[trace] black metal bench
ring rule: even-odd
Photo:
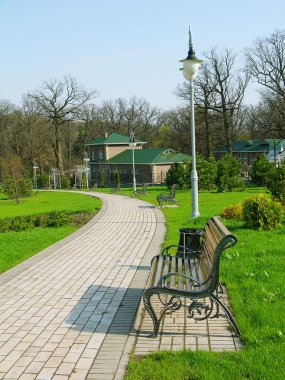
[[[114,188],[111,188],[111,192],[114,193],[119,193],[121,189],[120,185],[118,185]]]
[[[176,193],[177,185],[175,184],[174,183],[171,187],[170,193],[161,193],[157,196],[157,200],[159,204],[160,207],[162,207],[162,203],[164,202],[173,203],[178,205],[179,203],[175,197]]]
[[[144,195],[148,195],[147,190],[147,184],[143,184],[142,187],[142,189],[138,189],[135,191],[135,195],[137,196]]]
[[[176,255],[172,256],[168,254],[154,256],[152,260],[148,284],[143,294],[143,299],[146,309],[152,318],[154,330],[150,337],[156,337],[159,329],[160,323],[165,313],[177,310],[182,306],[187,307],[188,311],[187,316],[196,320],[203,320],[207,318],[217,318],[221,316],[226,318],[234,328],[237,336],[240,336],[240,331],[233,317],[228,309],[222,302],[219,296],[219,278],[220,258],[223,251],[234,246],[237,242],[236,237],[224,226],[219,217],[214,216],[205,225],[202,245],[200,251],[193,251],[188,248],[188,255]],[[152,297],[156,294],[163,307],[158,316],[152,305]],[[219,313],[221,308],[224,313]],[[191,301],[188,305],[186,301]]]

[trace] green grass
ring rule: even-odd
[[[36,214],[41,214],[46,213],[52,210],[60,210],[70,212],[92,212],[98,210],[101,205],[101,201],[98,199],[80,194],[77,194],[73,192],[36,192],[32,197],[20,199],[20,203],[18,204],[13,200],[9,200],[4,197],[0,198],[0,218]]]
[[[37,214],[42,214],[47,213],[53,210],[59,210],[71,213],[97,213],[101,206],[101,202],[99,199],[80,194],[64,192],[37,192],[33,197],[22,199],[18,205],[15,201],[8,200],[2,195],[0,199],[0,218]],[[74,225],[69,225],[56,228],[36,228],[18,232],[12,232],[0,233],[0,273],[4,272],[27,259],[45,248],[69,235],[77,229]]]
[[[284,222],[280,229],[273,231],[253,231],[245,228],[240,221],[222,220],[238,238],[238,244],[223,256],[221,264],[221,279],[227,285],[236,320],[241,330],[244,347],[243,351],[231,353],[195,352],[188,351],[155,353],[144,358],[133,357],[130,362],[126,380],[168,380],[257,379],[285,379],[285,327],[284,304],[285,292],[284,269],[284,249],[285,227]],[[199,209],[202,216],[194,221],[189,220],[191,204],[189,191],[177,191],[177,198],[180,202],[180,208],[162,208],[166,218],[168,231],[165,244],[177,243],[179,238],[178,230],[182,227],[196,226],[202,228],[208,218],[221,212],[223,208],[231,204],[235,204],[264,189],[249,189],[245,192],[229,193],[199,193]],[[0,248],[1,256],[0,271],[4,271],[24,260],[73,231],[73,227],[68,226],[55,229],[36,229],[15,233],[0,234]],[[17,208],[15,203],[4,199],[0,200],[1,217],[47,212],[55,209],[76,212],[76,210],[91,212],[99,207],[100,201],[83,195],[71,193],[48,193],[39,193],[34,197],[22,201]],[[139,197],[157,205],[156,196],[166,188],[154,188],[150,187],[148,191],[149,195]],[[132,195],[132,189],[122,189],[121,194]]]
[[[37,228],[25,231],[1,233],[0,236],[0,273],[4,272],[29,258],[43,249],[62,239],[76,230],[76,228],[72,226],[63,226],[58,228]]]
[[[130,362],[126,380],[135,380],[139,379],[150,380],[161,379],[165,380],[208,379],[285,379],[285,327],[284,304],[285,292],[284,269],[284,257],[285,225],[274,231],[255,231],[245,228],[242,222],[222,219],[223,221],[238,238],[238,244],[224,255],[221,262],[221,280],[227,285],[236,320],[241,330],[244,347],[242,351],[230,353],[199,352],[171,352],[155,353],[143,358],[133,357]],[[190,195],[188,191],[178,191],[177,198],[180,202],[180,208],[163,208],[168,228],[165,244],[177,244],[179,237],[178,230],[182,227],[187,227],[191,226],[202,227],[209,217],[220,214],[223,208],[231,204],[235,204],[264,189],[251,189],[244,192],[236,193],[199,193],[199,204],[201,216],[194,221],[189,221],[190,209]],[[155,195],[151,193],[147,199],[155,201]]]

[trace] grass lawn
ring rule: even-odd
[[[147,380],[170,380],[255,379],[285,379],[285,318],[283,309],[285,296],[284,259],[285,223],[279,229],[272,231],[255,231],[245,228],[242,222],[223,219],[224,224],[238,237],[238,244],[224,255],[221,262],[221,279],[227,286],[234,311],[235,318],[241,330],[244,347],[242,351],[230,353],[220,353],[197,351],[170,352],[154,353],[143,358],[133,357],[130,362],[126,380],[142,379]],[[190,196],[189,191],[177,191],[177,198],[180,202],[180,208],[163,208],[168,230],[165,244],[177,244],[179,236],[178,230],[182,227],[202,227],[211,216],[219,214],[225,206],[238,203],[263,189],[250,189],[244,192],[228,193],[199,193],[199,210],[202,216],[194,221],[189,221],[190,209]],[[152,201],[156,204],[155,198],[159,191],[155,190],[142,199]]]
[[[0,199],[0,218],[37,214],[43,214],[53,210],[59,210],[71,213],[97,213],[101,206],[101,201],[97,198],[86,196],[81,194],[62,192],[37,192],[35,195],[29,198],[22,199],[18,205],[15,201],[7,200],[3,195]],[[18,232],[10,232],[0,233],[0,274],[32,256],[52,244],[62,239],[75,231],[78,227],[71,225],[67,225],[57,228],[36,228]]]
[[[241,330],[244,347],[242,351],[233,353],[195,352],[188,351],[155,353],[143,358],[132,357],[125,380],[167,380],[258,379],[285,379],[285,318],[283,310],[285,289],[284,272],[284,250],[285,224],[275,231],[255,231],[245,228],[242,222],[224,219],[223,221],[238,238],[238,244],[224,255],[221,262],[221,280],[227,285],[236,320]],[[263,189],[250,189],[239,193],[199,193],[199,209],[202,216],[194,221],[189,220],[191,203],[189,191],[177,191],[177,198],[180,202],[180,207],[166,208],[162,209],[166,218],[168,231],[165,244],[177,243],[179,236],[178,230],[182,227],[196,226],[201,228],[211,216],[219,214],[225,206],[238,203]],[[69,234],[74,227],[69,226],[56,229],[37,229],[15,233],[0,234],[0,256],[1,262],[0,271],[6,270],[36,253],[45,247]],[[0,217],[6,217],[59,210],[92,212],[100,207],[100,201],[84,195],[69,193],[56,193],[46,192],[24,200],[18,205],[4,199],[0,200]],[[157,205],[156,196],[166,189],[150,187],[148,191],[149,195],[139,197]],[[132,195],[132,191],[123,189],[120,194]]]
[[[20,199],[20,203],[18,204],[13,200],[9,200],[2,195],[0,198],[0,218],[36,214],[43,214],[53,210],[59,210],[69,212],[89,212],[98,211],[101,206],[101,201],[95,198],[72,192],[48,192],[36,192],[32,197]]]

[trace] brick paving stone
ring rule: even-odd
[[[72,239],[67,238],[54,249],[42,254],[41,260],[32,258],[29,266],[25,266],[25,273],[20,270],[6,282],[2,275],[0,281],[2,298],[0,304],[0,319],[0,339],[3,357],[2,364],[5,373],[12,366],[14,371],[20,371],[14,361],[24,366],[23,378],[35,378],[39,376],[46,378],[65,378],[84,379],[103,341],[144,253],[152,239],[156,229],[156,219],[153,210],[137,207],[142,201],[104,195],[105,201],[103,216],[97,217],[98,223],[92,222]],[[120,335],[124,329],[127,334],[132,318],[125,318],[125,328],[114,327]],[[10,360],[5,360],[16,347],[19,355]],[[119,344],[122,350],[127,339],[125,335]],[[126,221],[121,217],[126,214]],[[139,219],[139,223],[131,222]],[[121,359],[119,354],[115,360]],[[119,264],[114,266],[116,260]],[[127,306],[131,309],[131,303]]]
[[[130,352],[142,355],[157,350],[190,348],[238,350],[242,347],[239,339],[232,338],[226,321],[197,322],[185,320],[185,311],[181,311],[167,315],[162,322],[162,331],[155,340],[145,337],[152,331],[152,321],[142,307],[141,297],[149,272],[151,257],[159,251],[165,232],[165,223],[161,211],[138,199],[133,199],[123,196],[94,193],[103,200],[103,207],[99,214],[80,230],[53,246],[48,248],[0,277],[0,379],[13,372],[20,380],[45,379],[93,380],[119,380],[123,379]],[[156,302],[156,307],[160,308],[160,303]],[[227,297],[225,289],[223,296]]]

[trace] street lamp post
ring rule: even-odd
[[[88,168],[88,164],[89,160],[88,155],[85,151],[85,158],[84,156],[85,165],[86,181],[86,187],[88,191],[89,189],[89,183]]]
[[[33,172],[34,184],[36,191],[37,189],[37,171],[38,167],[37,163],[34,163],[33,168]]]
[[[133,190],[135,194],[136,192],[136,185],[135,168],[134,150],[134,149],[137,144],[136,145],[135,138],[133,130],[130,134],[129,146],[132,147],[132,157],[133,175]]]
[[[190,28],[189,29],[189,49],[187,58],[179,61],[183,63],[183,74],[185,78],[190,84],[190,102],[191,124],[191,137],[192,159],[191,184],[192,202],[192,206],[191,219],[201,216],[198,209],[198,177],[196,167],[196,157],[195,134],[195,126],[194,103],[194,85],[193,81],[197,76],[199,67],[203,60],[197,59],[193,47]]]

